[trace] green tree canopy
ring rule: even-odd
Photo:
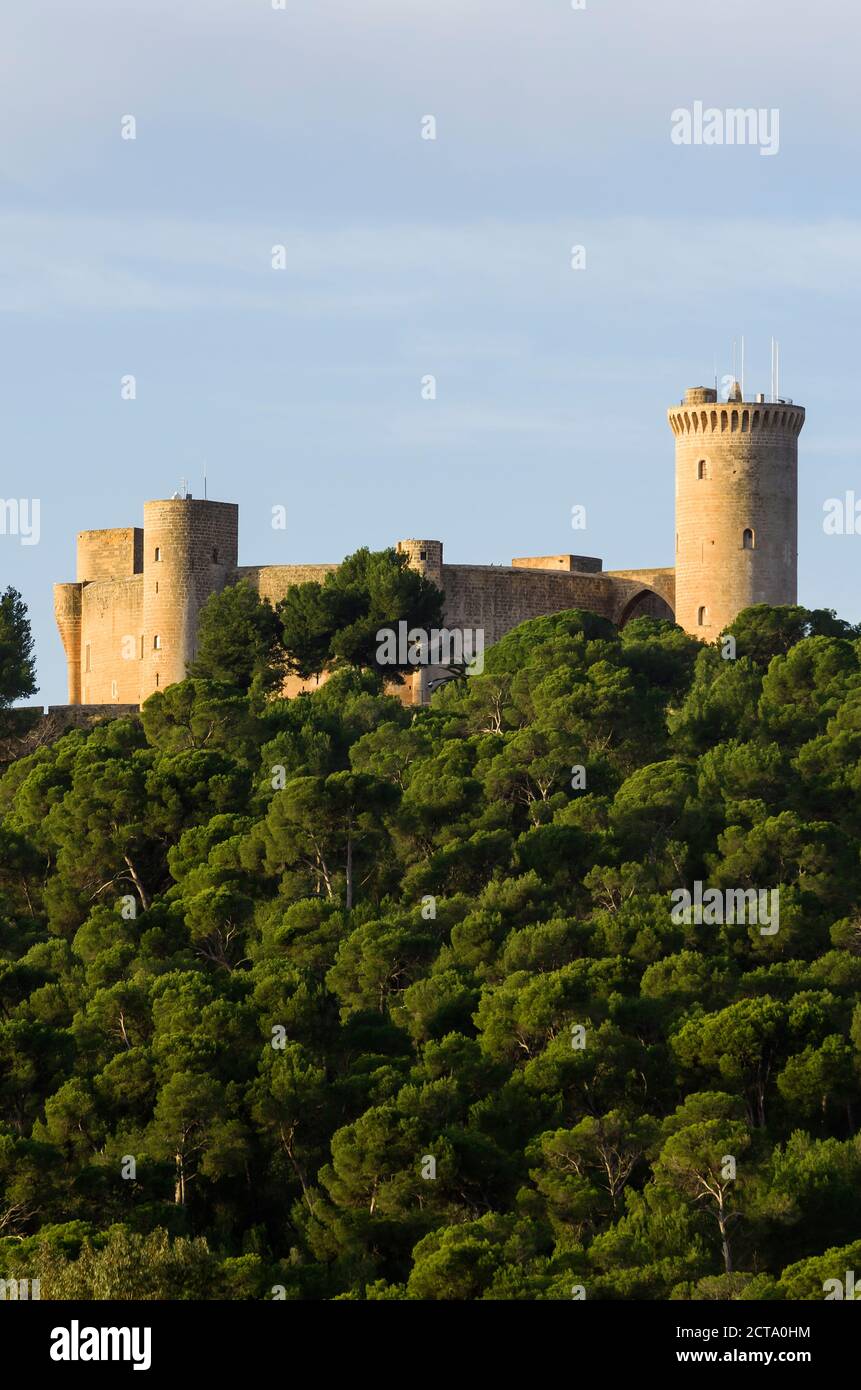
[[[291,587],[278,607],[289,668],[305,678],[344,664],[367,669],[397,683],[405,673],[416,668],[404,660],[380,659],[380,630],[391,630],[397,637],[399,624],[404,622],[408,633],[412,629],[430,630],[441,626],[443,596],[433,583],[409,567],[407,556],[392,549],[374,552],[364,548],[349,556],[320,583],[314,581]]]

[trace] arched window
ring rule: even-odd
[[[697,465],[697,476],[700,480],[708,478],[708,467],[706,459],[701,459]]]
[[[161,562],[161,547],[156,546],[154,552],[154,558],[155,562]]]
[[[212,563],[218,563],[218,550],[216,546],[212,550]]]
[[[743,537],[742,544],[744,549],[748,550],[752,550],[755,544],[754,533],[751,528],[745,528],[743,532]]]
[[[153,638],[153,650],[161,650],[161,638],[159,634],[155,634]]]
[[[704,606],[700,606],[698,610],[698,625],[702,627],[706,625],[707,621],[707,608]]]

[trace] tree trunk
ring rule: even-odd
[[[124,855],[124,860],[134,885],[138,891],[143,909],[148,910],[150,906],[150,901],[147,893],[139,877],[133,864],[128,855]]]
[[[346,870],[346,907],[348,911],[352,909],[353,903],[353,841],[350,833],[348,830],[347,845]]]
[[[717,1217],[722,1243],[722,1248],[726,1275],[733,1273],[732,1264],[731,1250],[728,1237],[728,1230],[725,1210],[721,1202],[718,1211]]]

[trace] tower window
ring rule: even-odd
[[[159,634],[155,634],[153,640],[153,650],[161,650],[161,638]]]
[[[698,610],[698,625],[702,627],[707,624],[708,611],[705,606],[700,606]]]
[[[750,528],[745,528],[743,532],[742,547],[746,550],[751,550],[755,547],[754,531]]]
[[[143,633],[140,638],[140,659],[143,660],[145,655],[145,639]]]
[[[218,563],[218,550],[216,546],[212,550],[212,563]]]
[[[118,695],[118,688],[116,680],[112,680],[111,687],[111,694],[113,699],[116,699]]]
[[[161,562],[161,547],[156,546],[154,552],[154,558],[155,562]]]
[[[85,646],[85,672],[90,673],[91,671],[91,648],[89,642]]]
[[[420,550],[419,557],[421,561],[425,561],[427,558],[427,552],[424,550]]]
[[[697,469],[697,476],[700,480],[708,478],[708,467],[706,459],[702,459],[698,462]]]

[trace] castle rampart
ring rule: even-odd
[[[444,627],[481,634],[487,647],[525,620],[577,607],[590,610],[621,626],[641,615],[675,619],[689,632],[713,641],[741,609],[755,603],[789,604],[796,600],[797,442],[806,412],[789,401],[743,401],[737,385],[723,403],[713,388],[695,387],[667,414],[676,442],[676,566],[605,571],[599,557],[565,554],[517,557],[508,566],[447,563],[441,539],[401,539],[395,549],[444,592]],[[137,705],[155,691],[183,679],[195,654],[200,609],[211,594],[244,580],[275,606],[295,584],[325,580],[337,564],[238,565],[238,506],[181,496],[144,504],[144,526],[84,532],[78,536],[78,581],[55,585],[55,612],[68,663],[70,705]],[[422,703],[438,670],[421,667],[412,684],[412,699]],[[290,678],[284,690],[289,695],[317,684]]]

